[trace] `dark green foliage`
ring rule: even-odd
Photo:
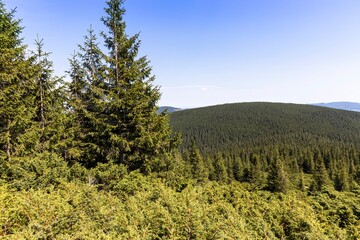
[[[21,29],[17,20],[13,20],[13,12],[8,13],[1,7],[1,40],[0,52],[1,50],[0,69],[0,116],[2,125],[0,129],[0,148],[3,154],[9,161],[13,157],[22,157],[39,152],[49,150],[61,152],[60,142],[64,139],[60,134],[64,129],[64,123],[66,120],[64,109],[65,95],[61,87],[61,79],[53,75],[52,62],[48,60],[48,53],[43,51],[43,40],[36,39],[36,52],[31,52],[27,51],[26,46],[22,45],[20,37]]]
[[[108,163],[100,163],[94,168],[89,171],[87,178],[89,186],[90,185],[95,185],[99,188],[103,190],[110,190],[114,189],[121,179],[126,175],[127,175],[127,170],[125,166],[124,165],[120,165],[110,162]]]
[[[35,98],[33,93],[35,89],[34,74],[36,70],[33,63],[35,59],[26,57],[26,46],[23,45],[20,36],[22,29],[19,25],[20,20],[14,20],[14,11],[7,12],[4,6],[0,1],[0,120],[0,159],[5,159],[10,160],[13,156],[22,154],[26,144],[31,144],[32,140],[27,131],[31,126],[33,117],[35,113],[36,109],[33,103]]]
[[[266,183],[266,175],[263,169],[263,164],[261,160],[259,155],[255,154],[251,154],[250,159],[249,161],[245,163],[245,166],[243,174],[242,181],[251,183],[257,189],[261,189],[265,187]]]
[[[62,145],[66,138],[63,134],[65,130],[67,120],[64,106],[66,101],[66,98],[62,79],[53,75],[53,63],[48,59],[49,53],[43,51],[43,46],[44,44],[42,39],[38,39],[35,41],[36,51],[33,53],[36,58],[35,64],[36,68],[35,83],[35,99],[34,103],[36,107],[36,112],[33,121],[33,131],[38,133],[39,138],[36,146],[32,149],[38,152],[47,150],[50,151],[55,151],[62,155],[63,149]]]
[[[325,186],[328,185],[330,180],[329,179],[327,171],[325,166],[324,161],[320,153],[319,152],[315,152],[315,156],[314,159],[315,163],[315,167],[313,175],[313,181],[310,187],[310,190],[316,192],[324,190]]]
[[[71,69],[68,73],[72,81],[70,83],[68,87],[68,106],[67,106],[69,114],[68,115],[69,124],[70,125],[66,126],[67,142],[65,145],[64,155],[66,159],[76,160],[78,161],[86,157],[88,151],[90,151],[90,148],[86,148],[86,133],[85,108],[83,103],[86,99],[84,89],[87,89],[85,79],[85,71],[82,67],[80,61],[79,63],[78,55],[74,54],[70,60],[70,69]]]
[[[218,151],[233,151],[254,146],[261,146],[275,144],[293,143],[300,145],[316,145],[323,142],[344,142],[352,144],[360,144],[360,113],[332,109],[307,105],[274,103],[236,103],[193,109],[178,111],[170,114],[171,118],[171,124],[175,131],[181,132],[183,139],[183,146],[188,147],[193,139],[203,153],[215,153]]]
[[[306,189],[305,181],[304,176],[304,174],[301,170],[299,180],[298,187],[301,191],[305,191]]]
[[[241,181],[242,179],[243,174],[244,176],[244,168],[242,160],[238,157],[234,159],[233,166],[233,171],[232,171],[234,175],[234,179],[237,181]]]
[[[225,161],[221,153],[218,153],[216,156],[215,160],[214,158],[214,164],[213,162],[215,173],[215,180],[221,183],[227,183],[229,179],[228,178],[228,174],[226,166]]]
[[[218,106],[187,110],[170,114],[174,129],[179,130],[183,137],[184,141],[182,148],[185,153],[189,139],[193,139],[201,151],[205,159],[215,159],[219,152],[224,156],[225,168],[229,180],[252,183],[257,190],[265,188],[275,191],[280,191],[274,179],[283,176],[283,186],[296,186],[303,190],[311,185],[311,190],[316,192],[321,191],[327,186],[332,187],[340,191],[356,189],[357,170],[360,163],[360,157],[359,138],[352,133],[359,131],[360,114],[356,113],[303,105],[262,103],[244,103],[240,104],[230,104]],[[314,174],[312,184],[305,183],[298,177],[301,172],[305,174]],[[211,165],[207,163],[211,180],[216,180],[217,171],[210,170],[216,164],[214,160]],[[277,158],[282,164],[280,172],[280,165],[276,166]],[[276,172],[285,174],[276,176]],[[287,185],[286,178],[291,179]]]
[[[76,131],[80,131],[79,138],[74,142],[80,146],[75,147],[81,155],[81,161],[89,167],[95,166],[97,163],[114,161],[114,163],[127,165],[130,170],[140,169],[144,172],[150,172],[159,167],[159,157],[165,157],[173,148],[176,142],[176,138],[171,138],[171,131],[165,114],[158,114],[156,104],[160,97],[159,89],[152,85],[154,78],[151,74],[151,68],[146,57],[138,57],[140,42],[138,33],[129,37],[125,31],[126,26],[122,16],[125,12],[122,6],[123,1],[117,0],[107,1],[106,15],[102,20],[108,32],[101,32],[108,53],[102,52],[98,46],[97,39],[92,30],[90,30],[83,46],[80,46],[80,59],[71,61],[72,68],[70,72],[72,78],[71,89],[72,107],[75,115],[74,120],[79,126]]]
[[[101,52],[98,46],[97,39],[91,28],[88,35],[85,38],[84,46],[80,46],[81,53],[74,56],[70,61],[71,68],[70,75],[72,78],[70,85],[70,104],[73,115],[73,126],[72,130],[75,137],[72,151],[70,155],[81,160],[85,164],[93,167],[97,162],[106,161],[106,152],[109,147],[109,143],[103,139],[106,132],[106,123],[107,113],[105,112],[106,106],[105,90],[102,76],[104,69],[102,65]]]
[[[350,189],[349,184],[349,176],[348,169],[346,165],[347,164],[342,164],[342,166],[339,166],[338,170],[335,177],[334,184],[336,190],[341,191],[347,191]]]
[[[313,173],[315,167],[314,163],[313,154],[312,155],[311,151],[306,151],[301,157],[302,164],[302,168],[305,173]]]
[[[208,179],[208,173],[206,167],[205,169],[204,161],[201,154],[199,150],[195,144],[193,144],[189,152],[188,160],[190,164],[191,168],[191,172],[192,178],[193,178],[201,182],[206,181],[204,180]]]
[[[268,180],[267,187],[270,191],[277,192],[281,192],[285,194],[288,190],[289,186],[289,180],[284,166],[281,160],[277,157],[276,157],[271,164],[268,175]]]

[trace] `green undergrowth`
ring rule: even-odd
[[[0,188],[0,235],[2,239],[358,239],[360,235],[360,201],[356,193],[328,190],[312,195],[299,191],[291,191],[285,195],[281,193],[272,193],[267,191],[251,190],[250,184],[234,182],[224,185],[214,182],[209,182],[198,185],[189,184],[180,191],[169,186],[166,180],[153,176],[144,176],[135,172],[126,175],[109,189],[103,191],[103,186],[82,181],[61,182],[56,185],[49,185],[45,188],[17,190],[5,183]]]

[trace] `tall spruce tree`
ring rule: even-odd
[[[328,175],[323,158],[319,150],[316,150],[314,154],[314,158],[315,166],[313,175],[313,179],[311,184],[310,189],[313,192],[321,192],[329,182],[330,181]]]
[[[79,54],[75,52],[69,60],[70,65],[70,69],[67,73],[69,74],[71,81],[68,85],[68,120],[69,124],[66,130],[67,136],[67,140],[65,145],[64,158],[68,160],[80,160],[83,155],[82,144],[82,140],[84,136],[82,128],[83,118],[83,110],[84,108],[82,102],[84,91],[89,87],[86,87],[85,77],[85,73],[81,63],[79,59]]]
[[[224,183],[228,183],[229,180],[226,167],[225,161],[221,153],[220,152],[216,155],[214,163],[214,167],[216,174],[216,180],[219,182]]]
[[[74,55],[70,61],[71,69],[69,73],[72,80],[70,84],[70,102],[73,120],[73,126],[70,130],[76,137],[73,142],[73,148],[69,153],[70,157],[78,158],[78,154],[87,166],[92,166],[99,162],[106,162],[107,148],[108,144],[106,137],[108,107],[107,90],[108,86],[103,77],[104,65],[101,51],[98,45],[97,38],[92,28],[90,28],[85,38],[84,44],[79,46],[80,52]]]
[[[14,19],[15,10],[8,12],[5,8],[4,4],[0,0],[0,120],[0,157],[4,159],[11,160],[12,156],[18,155],[24,150],[26,144],[29,143],[29,138],[23,136],[31,125],[36,109],[34,105],[34,76],[36,69],[33,63],[35,58],[26,56],[26,47],[22,42],[20,36],[22,29],[20,25],[20,20]]]
[[[208,179],[208,175],[209,175],[205,168],[204,161],[199,149],[198,148],[195,143],[196,142],[193,142],[190,151],[189,156],[189,160],[191,167],[191,171],[192,177],[200,182],[202,182]]]
[[[91,150],[83,158],[86,164],[91,167],[100,162],[113,162],[127,165],[130,170],[139,169],[147,172],[159,167],[161,159],[172,148],[177,139],[171,137],[171,130],[168,124],[167,116],[163,114],[157,114],[157,103],[160,97],[159,88],[153,85],[154,78],[151,74],[151,68],[146,57],[138,57],[140,42],[138,33],[130,37],[125,33],[126,25],[123,19],[124,11],[122,0],[111,0],[106,2],[106,16],[101,19],[108,31],[102,32],[108,52],[104,53],[97,47],[96,38],[91,32],[81,49],[82,54],[80,60],[81,72],[85,72],[84,87],[79,91],[82,95],[78,104],[74,109],[81,118],[81,130],[83,134],[82,143],[83,148]],[[73,68],[71,76],[76,74]],[[73,86],[75,86],[73,77]]]
[[[61,141],[66,137],[61,135],[65,130],[65,126],[66,118],[64,109],[65,95],[63,88],[62,79],[54,75],[53,64],[48,58],[50,53],[44,51],[43,47],[44,45],[43,39],[37,38],[35,41],[36,51],[33,53],[36,59],[35,62],[36,71],[35,78],[35,92],[34,90],[35,99],[34,103],[36,108],[36,112],[33,120],[34,120],[33,128],[37,131],[39,136],[38,143],[35,150],[39,151],[50,150],[59,150],[58,148]]]
[[[288,190],[289,184],[289,180],[286,173],[285,168],[282,161],[281,161],[279,156],[276,156],[274,160],[271,163],[268,176],[268,183],[267,187],[270,191],[277,192],[281,192],[285,194]]]
[[[350,183],[349,176],[348,168],[347,164],[343,163],[342,163],[341,167],[340,165],[337,172],[335,176],[334,182],[334,186],[336,190],[341,191],[348,191],[350,187],[349,186],[349,181]]]

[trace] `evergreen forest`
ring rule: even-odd
[[[108,0],[101,21],[107,30],[99,33],[90,27],[80,46],[69,59],[68,80],[54,74],[53,64],[44,48],[46,41],[37,38],[31,48],[22,42],[22,21],[16,18],[16,11],[10,9],[0,0],[0,239],[268,239],[360,239],[360,113],[303,105],[272,103],[251,103],[229,104],[167,113],[159,108],[160,88],[154,84],[155,78],[148,58],[140,55],[140,34],[128,36],[124,18],[124,0]]]

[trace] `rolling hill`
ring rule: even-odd
[[[220,105],[186,110],[175,112],[170,115],[170,122],[176,132],[181,132],[184,146],[189,146],[193,139],[201,149],[206,152],[218,150],[229,150],[243,147],[290,143],[306,145],[311,144],[318,144],[321,142],[333,142],[351,144],[360,144],[360,113],[308,105],[276,103],[255,102],[253,103],[240,103]]]

